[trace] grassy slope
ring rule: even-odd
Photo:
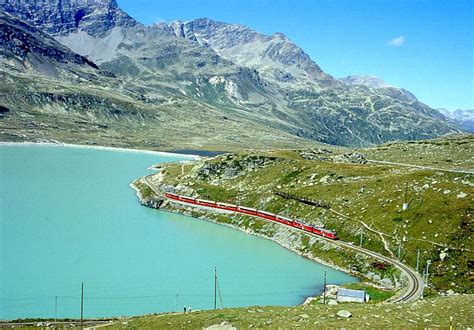
[[[438,139],[420,141],[398,142],[384,144],[370,149],[363,149],[362,152],[366,154],[368,158],[375,160],[381,160],[402,163],[408,163],[439,168],[443,168],[454,169],[458,168],[463,169],[474,169],[474,155],[472,152],[472,135],[470,136],[455,136]]]
[[[251,327],[258,328],[270,327],[275,328],[294,328],[298,327],[310,329],[325,327],[361,328],[374,327],[380,328],[433,327],[448,327],[450,323],[450,317],[453,317],[452,325],[458,328],[472,327],[474,323],[474,317],[472,309],[474,302],[474,295],[459,296],[430,299],[409,304],[394,305],[380,304],[373,305],[355,304],[346,304],[335,306],[312,305],[308,306],[286,307],[259,307],[237,308],[213,311],[194,312],[190,314],[148,316],[123,320],[113,325],[112,328],[158,329],[171,328],[197,329],[224,322],[229,322],[237,328],[247,328]],[[342,309],[352,312],[352,317],[347,319],[336,316],[337,312]]]
[[[415,267],[417,248],[421,253],[421,266],[425,265],[427,260],[433,260],[430,270],[432,286],[439,291],[453,290],[459,292],[472,292],[473,233],[472,210],[474,189],[472,175],[381,165],[338,164],[333,162],[304,160],[295,152],[285,151],[262,154],[281,157],[264,167],[249,171],[242,170],[241,175],[231,179],[225,179],[221,173],[207,178],[197,178],[194,173],[201,164],[185,166],[185,175],[181,176],[181,166],[172,165],[164,169],[166,183],[190,187],[196,196],[251,206],[304,219],[304,221],[336,229],[343,240],[358,244],[362,222],[375,231],[382,232],[390,250],[385,249],[379,234],[364,229],[364,246],[387,255],[395,255],[400,243],[401,259],[408,265]],[[433,165],[434,160],[451,159],[454,167],[464,164],[467,169],[473,164],[469,157],[474,154],[474,138],[470,136],[447,140],[439,140],[429,144],[420,144],[432,160],[422,164]],[[301,252],[310,252],[343,267],[362,272],[373,271],[355,255],[347,251],[329,249],[317,241],[302,238]],[[327,210],[312,207],[293,201],[288,201],[273,195],[271,189],[278,189],[304,196],[328,201],[333,209],[350,217],[346,219]],[[243,217],[225,218],[221,216],[218,221],[229,222],[271,235],[275,230],[274,225],[258,220]],[[419,153],[413,153],[410,158],[411,143],[407,143],[403,158],[398,158],[400,144],[394,144],[394,155],[390,154],[391,146],[386,146],[380,159],[411,163],[419,162]],[[236,158],[227,159],[222,171],[233,162],[238,164],[248,155],[242,154]],[[407,197],[411,202],[408,211],[401,211],[406,186],[408,192]],[[365,151],[372,158],[378,153],[375,149]],[[222,163],[225,155],[207,162]]]
[[[58,141],[68,143],[101,145],[153,150],[194,149],[217,150],[237,150],[244,146],[248,148],[293,148],[300,145],[310,146],[321,145],[316,142],[302,139],[288,133],[228,113],[225,119],[221,109],[204,104],[187,97],[172,95],[163,91],[148,95],[152,101],[148,102],[139,100],[140,91],[123,89],[120,80],[95,77],[91,82],[71,78],[71,81],[58,79],[41,75],[34,72],[22,73],[0,69],[0,76],[7,82],[0,85],[0,97],[2,105],[12,110],[0,117],[0,141],[29,142]],[[52,96],[53,100],[44,97],[44,93]]]

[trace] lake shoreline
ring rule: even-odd
[[[274,237],[266,235],[244,228],[232,223],[224,223],[218,221],[211,216],[209,216],[220,212],[213,209],[203,208],[198,210],[199,216],[193,215],[193,212],[197,212],[195,208],[184,205],[185,204],[172,203],[166,200],[162,203],[154,204],[149,202],[148,198],[143,196],[142,192],[136,184],[140,178],[129,185],[136,193],[137,198],[142,205],[147,207],[166,212],[174,213],[190,217],[194,219],[213,223],[214,224],[230,228],[244,233],[271,241],[283,248],[299,256],[321,265],[346,274],[355,278],[361,282],[365,279],[363,274],[357,273],[331,263],[312,254],[305,252],[301,252],[299,244],[292,244],[279,237]],[[313,299],[317,299],[323,291],[319,291],[309,295],[295,306],[301,306],[306,304]],[[291,228],[285,228],[283,231],[292,232]],[[332,285],[330,283],[326,285]]]
[[[149,261],[160,256],[175,254],[190,267],[189,273],[196,266],[203,267],[201,262],[184,258],[190,254],[187,249],[181,249],[183,244],[174,245],[176,237],[193,238],[182,241],[207,251],[210,240],[219,241],[219,250],[211,249],[208,256],[211,265],[219,264],[225,273],[227,263],[233,269],[240,264],[244,267],[252,264],[254,258],[251,246],[261,247],[262,255],[255,258],[261,262],[255,264],[260,270],[281,267],[281,273],[287,276],[262,280],[262,285],[252,277],[248,281],[246,272],[238,277],[229,276],[227,285],[229,298],[233,306],[274,305],[295,306],[301,304],[306,297],[320,292],[320,274],[314,277],[319,268],[296,258],[292,268],[284,267],[294,257],[284,252],[280,257],[278,247],[260,243],[253,245],[255,240],[234,234],[227,230],[218,235],[222,230],[210,225],[201,237],[195,237],[199,228],[195,218],[188,221],[175,221],[181,217],[146,211],[138,204],[133,192],[128,186],[133,179],[147,174],[146,165],[161,160],[153,155],[101,152],[93,152],[79,145],[74,151],[68,145],[45,143],[0,143],[1,153],[9,163],[5,162],[4,173],[9,179],[2,187],[7,192],[3,196],[11,196],[8,205],[25,200],[32,203],[20,208],[10,207],[6,217],[15,221],[8,221],[8,231],[41,240],[52,232],[58,233],[50,237],[55,244],[39,243],[34,251],[13,249],[13,242],[5,251],[17,251],[19,260],[38,271],[52,267],[47,263],[65,260],[57,274],[59,280],[51,278],[45,281],[45,286],[59,295],[84,280],[93,304],[87,309],[90,317],[103,317],[125,315],[143,315],[157,311],[173,311],[173,303],[164,298],[151,308],[144,297],[147,293],[141,287],[125,295],[136,298],[142,303],[130,306],[124,311],[124,304],[102,311],[101,298],[114,297],[118,295],[114,286],[107,286],[104,290],[97,284],[122,280],[121,274],[111,279],[106,275],[109,265],[99,264],[98,269],[104,268],[97,274],[87,266],[96,260],[103,260],[103,255],[115,254],[123,249],[118,258],[109,258],[106,263],[113,263],[120,259],[119,267],[124,267],[123,257],[128,255],[125,251],[142,252],[152,246]],[[167,271],[176,267],[163,267],[161,263],[149,262],[144,263],[134,258],[127,258],[131,265],[126,271],[129,283],[139,283],[140,276],[159,274],[177,288],[187,305],[206,309],[208,304],[193,296],[193,281],[182,281],[176,274],[181,276],[181,272]],[[13,304],[0,313],[5,320],[14,320],[23,317],[33,318],[49,316],[49,299],[36,292],[36,284],[28,277],[20,279],[12,275],[5,279],[4,284],[10,288],[31,286],[31,296],[41,301],[28,309]],[[301,285],[287,284],[300,294],[284,292],[280,298],[263,297],[275,287],[285,287],[284,283],[296,272],[301,276]],[[236,236],[249,244],[232,247],[232,258],[222,259],[216,256],[225,243],[235,246],[239,240],[223,238]],[[252,290],[248,292],[262,297],[237,298],[240,286],[236,284],[244,278]],[[61,317],[70,317],[71,302],[61,300]],[[80,267],[83,273],[72,279],[68,273],[69,266],[75,259],[74,267]],[[335,271],[333,279],[341,283],[356,281]],[[173,236],[176,227],[184,229],[197,229],[186,231],[190,234]],[[112,212],[101,212],[109,204],[118,212],[109,217]],[[158,248],[156,233],[162,233],[162,248]],[[32,235],[22,227],[33,228],[33,224],[39,226]],[[9,295],[13,300],[23,296],[15,291]],[[168,161],[179,164],[181,157],[171,157]],[[275,256],[275,260],[264,266],[269,255]],[[39,265],[30,266],[44,257],[48,257]],[[65,250],[71,258],[61,258]],[[124,246],[124,240],[137,243]],[[20,224],[19,219],[27,219],[26,225]],[[44,203],[40,201],[39,196],[47,196]],[[100,148],[116,152],[118,148]],[[77,239],[78,227],[81,231],[81,239]],[[51,194],[46,194],[46,187],[51,187]],[[22,175],[31,168],[28,177]],[[64,243],[65,249],[56,249]],[[87,248],[77,248],[85,243]],[[267,283],[277,283],[266,288]],[[93,187],[100,187],[95,194]],[[165,221],[153,221],[162,217]],[[124,231],[125,225],[132,227]],[[54,145],[63,148],[49,148]],[[256,284],[261,291],[255,290]],[[158,294],[169,294],[165,291]],[[63,196],[71,197],[63,200]],[[64,227],[64,234],[60,234]]]
[[[130,148],[114,147],[95,145],[88,145],[72,144],[57,142],[14,142],[0,141],[0,146],[13,146],[17,147],[28,146],[43,146],[60,147],[79,148],[86,149],[103,150],[119,152],[141,153],[148,154],[152,154],[164,156],[181,157],[184,159],[182,160],[190,159],[197,160],[202,158],[201,156],[193,154],[183,154],[171,152],[161,151],[156,151],[144,149],[136,149]]]

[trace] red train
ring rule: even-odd
[[[182,196],[172,193],[165,193],[165,197],[172,200],[184,203],[213,208],[221,209],[245,214],[265,219],[276,222],[305,231],[324,237],[335,240],[338,239],[336,232],[322,228],[310,225],[272,213],[251,208],[224,203],[212,201],[193,198],[192,197]]]

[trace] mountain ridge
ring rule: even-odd
[[[31,23],[35,26],[40,26],[47,33],[53,35],[64,35],[81,29],[95,36],[100,35],[117,26],[133,26],[141,24],[119,8],[117,0],[70,0],[46,1],[36,0],[32,1],[24,0],[0,0],[0,5],[5,11],[13,13],[18,17]],[[41,11],[37,10],[41,6]]]
[[[410,93],[402,89],[392,88],[374,88],[369,86],[345,84],[325,73],[309,56],[282,33],[267,36],[242,25],[219,22],[208,19],[200,19],[187,22],[175,21],[169,24],[162,23],[146,26],[136,21],[118,7],[115,1],[73,0],[59,13],[59,0],[43,8],[24,0],[0,0],[0,7],[20,16],[32,16],[36,27],[51,32],[55,39],[98,65],[102,71],[110,72],[120,80],[125,93],[129,90],[143,90],[145,98],[153,99],[160,95],[172,95],[179,99],[186,99],[209,108],[217,115],[250,122],[302,139],[347,146],[361,146],[401,139],[423,139],[460,131],[453,123],[445,121],[443,115],[419,101]],[[82,9],[86,2],[91,11],[75,24],[74,15]],[[217,121],[218,129],[225,129],[225,124]],[[109,16],[115,18],[109,23],[103,21]]]
[[[287,133],[252,121],[247,118],[223,111],[176,93],[168,88],[158,88],[133,84],[110,72],[96,66],[93,62],[65,47],[49,35],[31,26],[26,22],[0,10],[0,76],[4,83],[0,85],[0,141],[58,142],[158,150],[171,150],[180,148],[197,149],[233,150],[242,145],[257,148],[276,146],[286,148],[301,145],[316,145],[312,142],[298,138]],[[221,129],[224,122],[226,129]]]
[[[436,109],[439,111],[447,118],[455,123],[464,129],[472,133],[474,133],[474,109],[459,109],[452,111],[447,110],[447,109],[442,108],[440,109]]]
[[[187,22],[175,21],[169,24],[177,31],[180,31],[176,35],[194,40],[205,46],[211,47],[219,55],[238,64],[253,67],[258,67],[267,78],[279,80],[281,82],[293,81],[294,79],[290,72],[293,68],[294,73],[307,79],[321,80],[325,79],[332,80],[333,78],[323,72],[319,66],[300,48],[296,45],[282,33],[278,32],[270,36],[260,33],[240,24],[231,24],[217,21],[207,18],[201,18]],[[278,69],[282,70],[277,64],[283,65],[286,69],[282,76],[278,78]],[[262,67],[265,63],[270,72],[266,74]]]

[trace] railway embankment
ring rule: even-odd
[[[164,192],[176,192],[176,187],[162,183],[163,176],[154,180],[153,175],[136,180],[132,185],[142,205],[167,211],[174,212],[222,225],[260,237],[271,240],[279,245],[304,257],[332,268],[342,271],[359,278],[374,290],[378,291],[387,297],[391,297],[406,284],[405,279],[400,277],[400,272],[389,263],[380,262],[376,257],[368,255],[361,251],[355,250],[350,247],[341,245],[288,227],[233,212],[171,201],[164,197]],[[355,260],[359,263],[364,263],[364,269],[356,269],[348,263],[339,262],[346,260]],[[185,185],[178,188],[187,193],[192,193]],[[330,278],[327,283],[331,283]]]
[[[468,156],[474,152],[473,138],[460,137],[442,140],[414,142],[382,146],[369,150],[339,155],[330,150],[290,151],[250,151],[237,154],[227,154],[190,163],[170,164],[163,167],[157,173],[135,182],[145,205],[183,213],[225,225],[270,239],[302,255],[369,280],[384,288],[396,288],[402,285],[398,268],[387,262],[372,258],[353,248],[357,246],[397,261],[411,269],[417,269],[420,277],[428,270],[428,285],[425,294],[451,295],[457,293],[472,293],[473,228],[472,213],[474,182],[472,174],[366,162],[364,153],[374,159],[380,151],[384,158],[390,160],[391,151],[405,162],[430,167],[440,167],[435,163],[445,159],[443,167],[472,168]],[[242,215],[230,214],[169,203],[159,195],[165,191],[193,197],[227,203],[243,205],[297,219],[315,226],[336,230],[341,240],[349,246],[337,246],[303,233],[261,220]],[[330,208],[305,204],[300,200],[316,200]],[[274,192],[284,192],[303,199],[287,199]]]

